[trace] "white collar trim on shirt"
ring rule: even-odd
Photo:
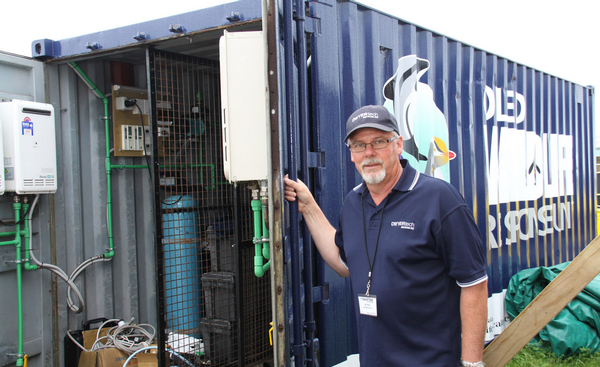
[[[408,190],[409,191],[411,191],[416,185],[418,181],[420,176],[420,172],[415,170],[415,172],[416,172],[412,183]]]
[[[408,189],[408,191],[411,191],[416,185],[418,181],[420,176],[420,172],[415,170],[415,175],[413,179],[413,181]],[[353,191],[358,192],[361,187],[362,187],[363,183],[362,183],[354,187]]]

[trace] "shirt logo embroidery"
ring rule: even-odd
[[[400,221],[396,222],[391,222],[391,226],[394,227],[400,227],[401,229],[405,229],[414,230],[414,223],[410,222]]]

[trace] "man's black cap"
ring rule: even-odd
[[[378,105],[368,105],[356,110],[348,119],[346,123],[346,136],[343,142],[346,142],[351,134],[355,131],[359,129],[368,127],[377,129],[388,132],[395,131],[399,134],[399,130],[397,122],[394,116],[385,107]]]

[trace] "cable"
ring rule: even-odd
[[[111,261],[111,258],[106,259],[103,255],[96,255],[90,258],[89,258],[83,262],[77,267],[73,271],[69,277],[69,281],[70,280],[74,281],[84,269],[96,262],[105,261]],[[67,303],[70,309],[78,313],[82,311],[75,311],[76,306],[73,304],[70,293],[71,287],[67,289]],[[74,289],[75,292],[80,292],[76,289]],[[83,307],[80,308],[83,310]]]
[[[143,118],[143,114],[139,105],[138,105],[136,100],[133,101],[135,101],[135,105],[137,108],[139,112],[141,120],[142,129],[143,143],[144,147],[143,150],[143,154],[145,158],[149,173],[151,182],[152,182],[152,172],[148,156],[146,153],[146,138],[145,127]],[[127,107],[127,101],[126,99],[125,104]],[[150,125],[148,122],[148,126],[150,129]]]
[[[73,338],[71,334],[72,331],[71,330],[67,330],[67,335],[78,347],[84,351],[89,352],[89,350],[88,350]]]
[[[79,275],[79,271],[74,277],[73,275],[69,276],[59,267],[55,265],[40,262],[35,256],[30,242],[29,251],[29,260],[39,267],[39,268],[49,270],[65,281],[68,287],[67,290],[67,303],[69,308],[76,313],[81,313],[86,306],[80,291],[74,282],[74,279]],[[27,220],[31,222],[34,210],[33,209],[37,204],[39,199],[39,195],[36,195],[33,202],[28,209],[28,215]],[[74,291],[77,298],[77,305],[73,303],[70,292]],[[29,237],[31,242],[32,234],[32,227],[30,224],[29,229]]]
[[[96,342],[101,339],[100,337],[100,333],[102,329],[107,323],[114,322],[123,322],[123,320],[119,319],[109,319],[101,324],[98,328],[98,330],[96,336]],[[92,348],[93,350],[93,347]]]
[[[132,325],[133,317],[127,324],[121,319],[110,319],[105,321],[97,328],[96,339],[89,350],[82,345],[71,335],[72,331],[68,329],[67,335],[80,349],[87,352],[110,348],[116,348],[128,354],[136,353],[142,349],[147,348],[154,341],[155,329],[152,325],[144,324]],[[113,323],[118,322],[118,326],[111,327],[107,332],[105,336],[100,336],[102,329],[109,323]],[[145,328],[151,329],[147,331]]]
[[[112,341],[115,347],[127,353],[132,353],[142,348],[150,345],[154,339],[155,331],[154,327],[148,324],[131,325],[127,324],[115,328],[112,335],[110,329],[107,336],[112,337]],[[151,328],[151,332],[148,331],[142,327]]]
[[[55,265],[40,262],[35,256],[30,242],[29,251],[29,260],[42,269],[50,270],[66,282],[67,286],[69,308],[76,313],[80,313],[86,305],[80,291],[71,278],[59,267]],[[28,210],[27,220],[31,222],[34,210],[32,209],[36,206],[39,199],[39,195],[36,195]],[[70,293],[71,288],[75,293],[78,300],[78,306],[74,304],[70,298]],[[32,227],[30,224],[29,229],[29,237],[31,242],[32,234]]]
[[[99,327],[96,335],[96,339],[91,348],[91,351],[96,351],[102,349],[114,347],[128,354],[134,353],[140,349],[148,346],[153,342],[155,334],[155,329],[152,325],[144,324],[132,325],[133,317],[130,322],[126,323],[119,319],[111,319],[106,321]],[[119,325],[111,328],[107,331],[106,336],[100,337],[101,330],[107,323],[119,321]]]
[[[156,346],[150,346],[140,349],[129,356],[129,358],[124,362],[123,367],[126,367],[132,358],[137,354],[143,351],[153,349],[158,349],[158,347]],[[179,354],[173,350],[168,348],[164,349],[169,352],[178,357],[190,366],[194,367],[193,366],[193,364],[189,362],[189,361]]]

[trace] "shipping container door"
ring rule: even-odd
[[[53,349],[58,347],[58,340],[54,340],[52,335],[43,331],[52,330],[56,309],[52,293],[45,291],[54,287],[50,277],[42,277],[42,271],[22,272],[22,281],[18,284],[16,257],[16,247],[12,245],[0,245],[0,301],[1,305],[0,322],[2,331],[0,335],[0,366],[11,365],[17,361],[19,335],[17,294],[21,292],[23,299],[23,316],[23,351],[27,352],[29,366],[36,367],[51,365],[58,365],[58,361],[53,361]],[[0,52],[0,102],[7,102],[15,99],[45,103],[44,76],[44,63],[26,57]],[[37,258],[49,260],[54,255],[50,246],[40,246],[40,233],[50,233],[50,195],[41,195],[37,204],[39,215],[33,216],[31,245]],[[5,225],[0,226],[0,232],[4,233],[14,231],[15,227],[11,224],[14,220],[13,197],[7,194],[0,196],[0,218]],[[0,243],[8,242],[15,237],[2,236]]]
[[[341,205],[348,191],[361,182],[347,150],[342,144],[347,116],[360,107],[371,104],[388,106],[405,129],[403,157],[422,173],[444,179],[460,191],[473,214],[483,240],[489,278],[489,309],[488,340],[502,331],[508,322],[504,310],[504,293],[511,276],[524,269],[540,266],[548,266],[572,260],[593,238],[596,232],[593,130],[593,89],[577,85],[363,6],[353,1],[339,0],[331,2],[311,2],[307,27],[310,34],[311,116],[311,151],[317,153],[318,166],[314,176],[314,192],[328,219],[336,226]],[[345,354],[354,352],[353,313],[348,285],[325,265],[318,262],[317,283],[328,285],[329,300],[319,304],[318,326],[321,343],[321,361],[326,367],[344,359]],[[391,82],[401,83],[402,88],[390,88]]]

